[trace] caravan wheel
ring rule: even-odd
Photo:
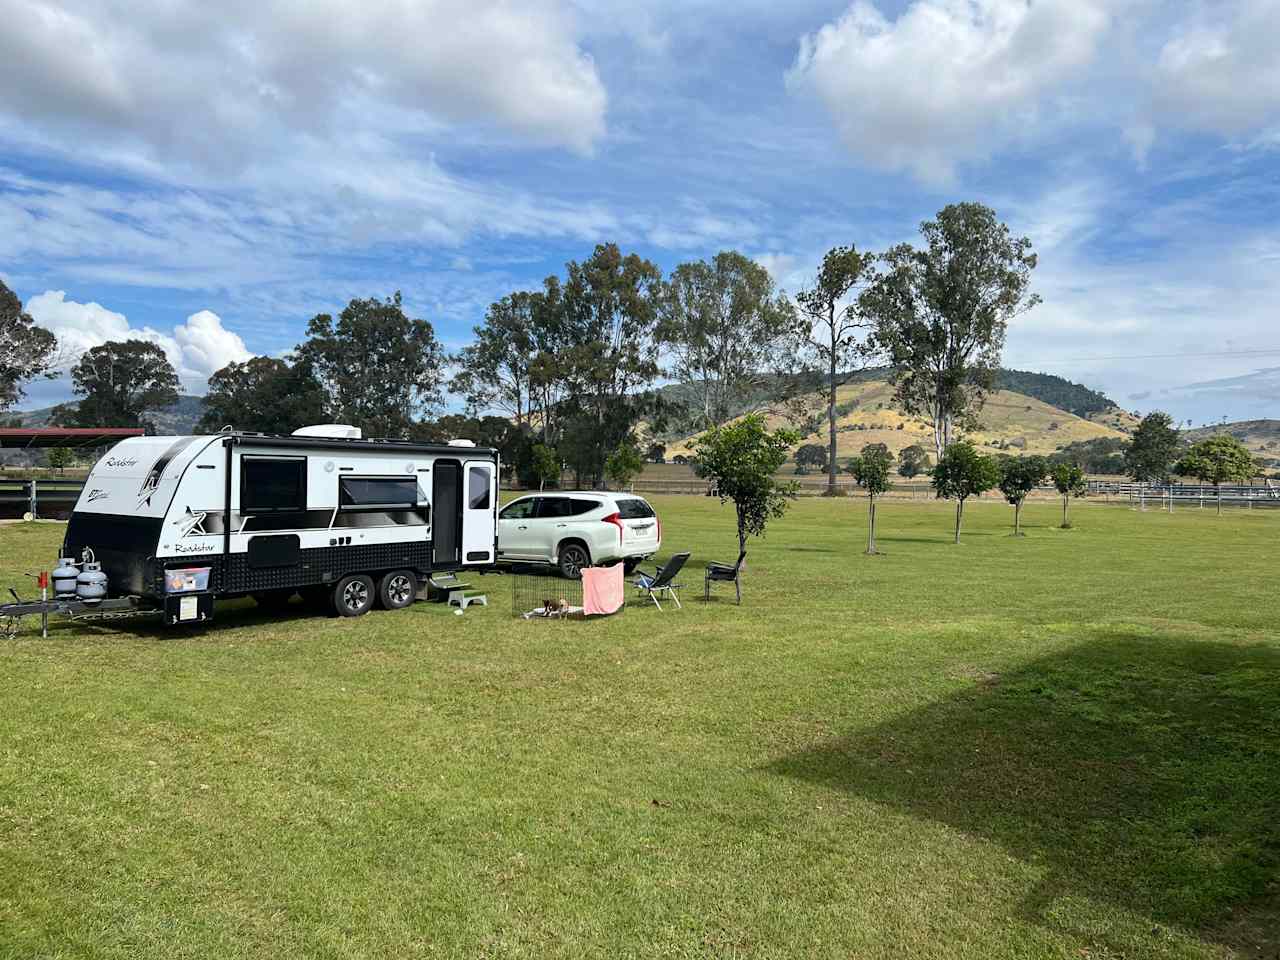
[[[413,572],[408,570],[397,570],[383,576],[379,585],[378,596],[381,605],[386,609],[392,610],[406,607],[413,603],[417,590],[417,580]]]
[[[356,617],[366,614],[372,606],[374,599],[374,585],[371,577],[362,574],[343,577],[335,585],[333,593],[333,606],[339,616],[348,617]]]

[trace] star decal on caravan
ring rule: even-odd
[[[158,488],[163,473],[170,463],[189,445],[197,439],[196,436],[178,438],[151,467],[143,481],[138,494],[138,508],[150,506],[152,497]]]

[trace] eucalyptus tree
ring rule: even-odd
[[[0,280],[0,411],[4,411],[23,398],[25,385],[33,379],[54,376],[53,368],[56,361],[58,344],[55,335],[35,323],[16,294]]]
[[[81,398],[71,417],[72,425],[88,427],[107,426],[145,426],[144,414],[171,405],[178,400],[181,387],[177,373],[159,346],[146,340],[109,341],[86,351],[71,369],[73,392]]]
[[[492,409],[500,411],[513,419],[518,428],[528,428],[533,412],[533,367],[538,351],[536,323],[538,319],[541,294],[536,292],[513,292],[490,305],[482,324],[473,328],[475,339],[452,358],[459,370],[449,385],[452,391],[463,396],[469,408],[477,412]]]
[[[1040,296],[1030,292],[1031,273],[1038,261],[1028,237],[1015,238],[990,208],[973,202],[949,205],[921,226],[923,248],[901,243],[882,255],[878,273],[861,298],[861,310],[875,321],[874,342],[885,351],[893,367],[896,400],[907,413],[927,418],[933,425],[936,456],[940,461],[957,425],[972,425],[986,398],[993,389],[1009,321],[1040,303]]]
[[[858,252],[853,245],[835,247],[826,254],[812,284],[796,296],[799,316],[796,331],[804,347],[813,354],[826,379],[828,435],[828,494],[835,495],[837,487],[836,405],[839,374],[855,366],[863,366],[871,348],[867,335],[871,327],[855,294],[873,273],[875,256]]]
[[[440,408],[445,356],[429,321],[409,317],[404,310],[399,291],[385,301],[377,298],[351,300],[336,319],[328,314],[318,314],[308,324],[306,341],[297,348],[296,356],[309,367],[328,396],[327,413],[336,420],[358,425],[371,437],[406,437],[416,421]]]
[[[721,251],[709,262],[701,260],[679,264],[666,281],[662,298],[660,336],[670,361],[666,374],[681,385],[680,390],[698,426],[703,429],[723,423],[744,410],[753,398],[767,395],[767,387],[789,368],[786,344],[795,327],[795,310],[786,296],[777,291],[767,269],[736,251]]]

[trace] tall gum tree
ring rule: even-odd
[[[835,495],[837,490],[837,461],[836,420],[837,390],[840,373],[865,365],[873,349],[868,337],[872,324],[866,319],[857,293],[872,275],[876,257],[857,251],[853,245],[835,247],[826,254],[812,284],[797,295],[798,314],[797,337],[806,349],[813,354],[826,378],[828,435],[828,495]]]
[[[681,385],[684,400],[698,427],[704,429],[721,424],[750,407],[753,397],[765,397],[768,381],[786,370],[786,342],[795,325],[794,307],[786,297],[778,292],[767,270],[737,251],[722,251],[709,262],[699,260],[678,265],[667,280],[663,292],[659,333],[670,359],[666,374]]]
[[[1028,289],[1037,258],[1027,237],[1015,238],[990,208],[975,202],[949,205],[921,225],[922,249],[903,243],[882,254],[878,273],[861,297],[861,311],[875,323],[874,343],[885,351],[894,369],[895,398],[906,412],[932,422],[936,457],[940,460],[951,443],[956,426],[971,426],[994,384],[1009,321],[1038,304],[1041,298]]]

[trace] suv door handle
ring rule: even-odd
[[[516,529],[523,530],[527,529],[527,525],[519,525]]]
[[[557,526],[557,528],[563,528],[567,526],[567,524],[565,523],[559,523],[555,526]]]

